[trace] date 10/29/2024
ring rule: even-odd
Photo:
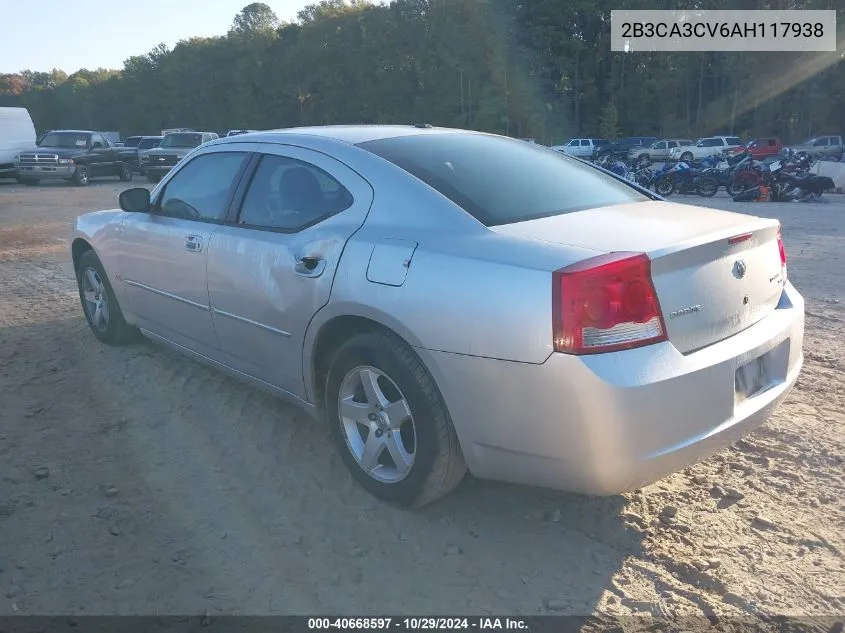
[[[519,618],[503,617],[406,617],[332,618],[308,618],[308,630],[316,631],[323,630],[404,631],[415,631],[474,630],[484,631],[507,630],[528,632],[529,628],[525,620]]]

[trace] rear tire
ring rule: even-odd
[[[122,163],[118,175],[120,181],[124,182],[128,182],[132,181],[133,177],[133,172],[130,165],[127,163]]]
[[[355,480],[372,495],[403,507],[417,507],[430,503],[451,491],[466,474],[466,466],[456,433],[441,395],[431,376],[415,352],[401,339],[388,331],[370,331],[355,336],[337,349],[327,375],[325,403],[332,436],[344,462]],[[341,401],[347,414],[341,417]]]
[[[672,195],[675,191],[676,187],[674,181],[670,178],[661,178],[655,183],[654,187],[657,194],[663,197],[667,197]]]
[[[703,197],[713,197],[719,189],[719,185],[716,179],[708,177],[704,177],[699,180],[697,184],[697,190],[699,195]]]
[[[136,328],[126,323],[121,310],[103,266],[93,249],[82,253],[77,265],[76,272],[80,299],[85,317],[94,336],[103,343],[115,346],[125,345],[137,339],[139,334]]]

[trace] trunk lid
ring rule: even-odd
[[[777,236],[779,225],[776,220],[687,205],[656,201],[627,204],[588,210],[490,228],[501,234],[587,248],[603,252],[626,251],[644,252],[650,256],[653,279],[670,341],[681,353],[689,353],[730,337],[751,326],[773,311],[779,302],[785,280],[782,272]]]

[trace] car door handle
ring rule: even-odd
[[[305,256],[301,257],[296,257],[295,272],[300,275],[308,277],[319,277],[325,269],[326,265],[326,261],[318,256]]]
[[[185,249],[191,252],[201,252],[203,244],[202,238],[199,236],[193,235],[189,235],[185,237]]]

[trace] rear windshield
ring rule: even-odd
[[[404,136],[365,142],[359,146],[393,163],[429,185],[487,226],[507,224],[605,206],[649,200],[632,187],[590,166],[543,147],[512,139],[490,135],[455,133]]]
[[[726,140],[729,145],[738,145],[736,146],[742,145],[741,139],[738,137],[728,137]]]

